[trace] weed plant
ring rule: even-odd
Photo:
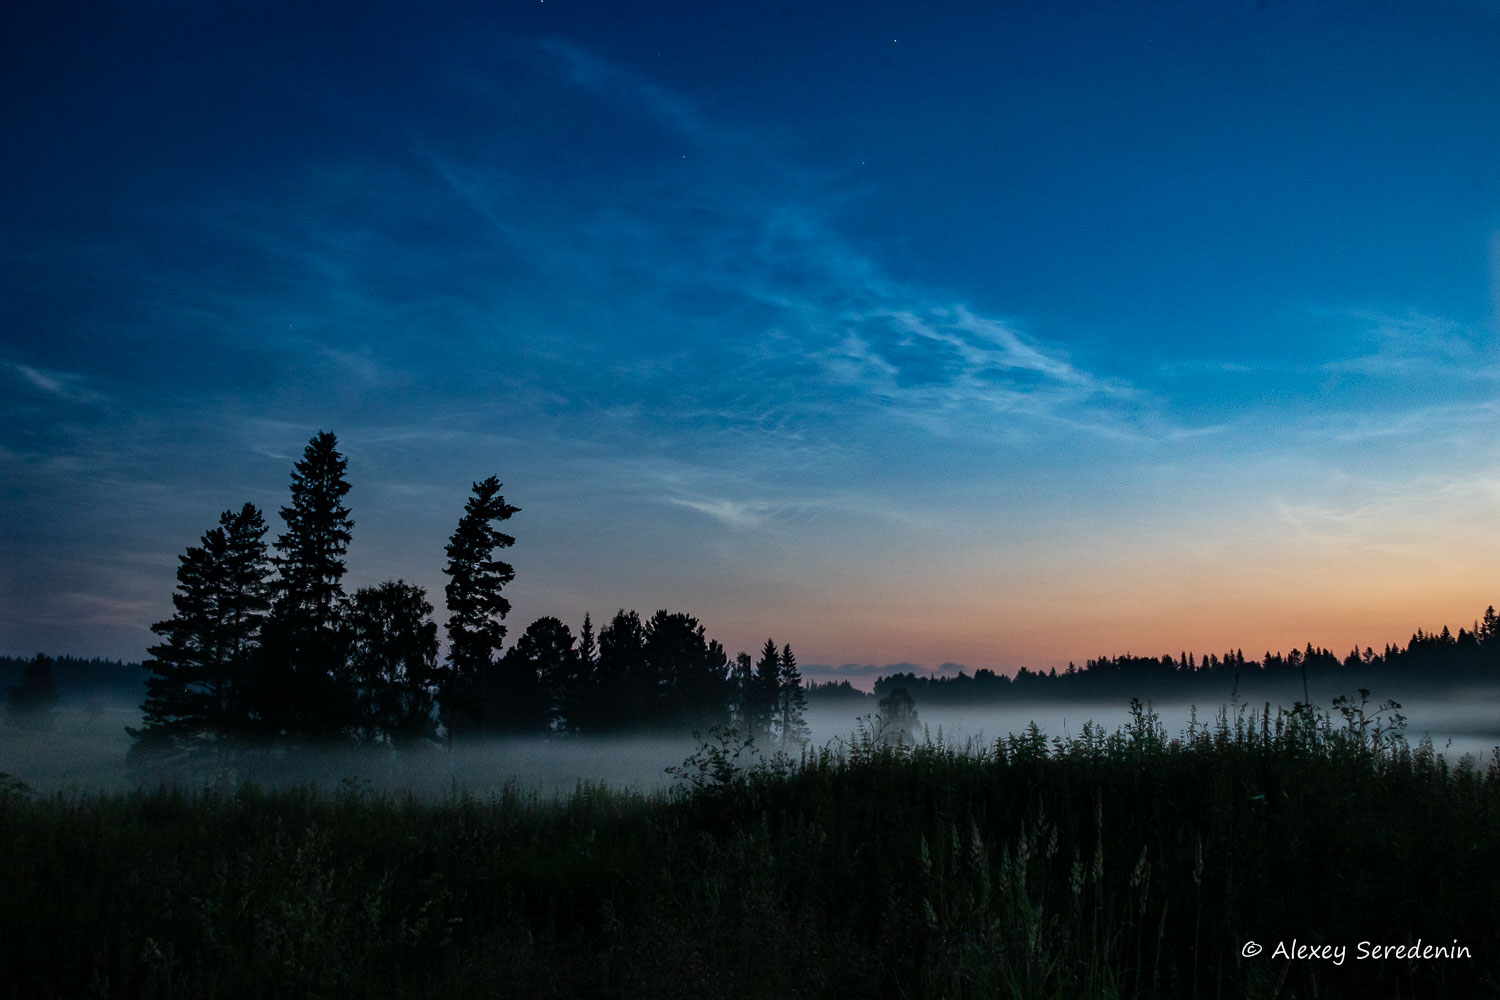
[[[584,785],[563,802],[515,788],[481,800],[457,792],[440,802],[371,794],[351,785],[334,792],[160,789],[125,794],[37,796],[12,778],[0,780],[0,997],[148,996],[153,997],[653,996],[708,997],[1433,997],[1497,995],[1500,968],[1500,764],[1449,763],[1428,744],[1407,746],[1394,704],[1373,711],[1365,698],[1335,703],[1335,712],[1230,708],[1170,739],[1150,709],[1135,702],[1131,724],[1109,734],[1090,724],[1074,739],[1048,738],[1035,728],[986,744],[890,739],[873,726],[799,757],[763,756],[731,733],[717,732],[678,770],[675,791],[647,796]],[[1357,944],[1409,945],[1464,946],[1462,957],[1358,959]],[[1346,946],[1345,964],[1275,957],[1277,942]],[[1249,940],[1265,950],[1244,958]]]

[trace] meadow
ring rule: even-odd
[[[1346,701],[1335,711],[1228,710],[1171,734],[1150,709],[1135,705],[1125,725],[1050,738],[1034,727],[992,742],[893,741],[870,725],[796,757],[756,753],[730,733],[708,733],[663,789],[629,791],[582,782],[565,797],[513,784],[493,794],[416,795],[374,790],[355,780],[331,788],[163,785],[126,791],[39,792],[10,777],[0,790],[1,996],[675,996],[1140,997],[1485,996],[1500,990],[1500,772],[1493,761],[1449,760],[1426,742],[1408,745],[1389,713]]]

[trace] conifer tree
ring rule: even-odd
[[[291,503],[279,511],[288,529],[275,540],[277,578],[273,585],[274,602],[265,642],[265,662],[257,677],[255,706],[263,727],[271,734],[281,733],[312,738],[327,738],[352,729],[355,712],[354,686],[347,667],[347,634],[343,621],[345,598],[342,581],[353,522],[343,500],[351,488],[346,479],[347,461],[338,451],[336,436],[322,431],[310,440],[292,474]]]
[[[1500,638],[1500,620],[1493,605],[1486,609],[1483,617],[1476,630],[1478,640],[1481,645],[1486,645]]]
[[[166,641],[151,647],[142,666],[149,671],[141,729],[126,729],[137,742],[132,751],[156,754],[193,749],[208,742],[211,699],[202,690],[220,655],[220,635],[218,611],[219,568],[210,554],[210,548],[222,548],[222,531],[216,529],[205,535],[203,546],[190,546],[179,559],[177,593],[171,598],[176,611],[172,618],[152,624],[151,631]],[[212,544],[216,534],[221,545]]]
[[[496,550],[510,547],[516,540],[495,527],[495,522],[507,520],[521,509],[508,504],[500,493],[502,484],[493,476],[473,485],[473,493],[446,548],[448,562],[443,572],[450,578],[444,589],[450,616],[446,624],[449,637],[448,665],[440,694],[445,725],[451,737],[454,729],[485,728],[487,708],[506,696],[494,675],[497,656],[507,631],[503,621],[511,608],[501,589],[515,578],[513,566],[494,557]]]
[[[806,698],[796,660],[790,645],[786,644],[783,648],[780,659],[778,702],[779,741],[783,749],[795,746],[799,747],[807,741],[809,732],[805,719]]]
[[[595,674],[598,657],[598,647],[590,615],[586,612],[579,634],[573,675],[565,680],[561,697],[561,712],[564,728],[571,732],[585,731],[592,727],[592,691],[596,681]]]
[[[344,596],[342,579],[346,571],[344,559],[352,537],[353,520],[343,501],[351,488],[346,479],[347,460],[337,449],[337,440],[332,432],[319,432],[306,446],[302,460],[295,464],[292,479],[290,504],[279,511],[288,529],[276,539],[275,565],[281,576],[275,585],[277,614],[283,618],[296,616],[320,625],[332,621]]]
[[[220,580],[222,588],[218,601],[222,674],[210,691],[215,699],[213,727],[220,737],[242,735],[250,729],[247,696],[253,685],[253,672],[259,667],[262,632],[271,606],[269,577],[270,567],[265,539],[268,530],[260,509],[248,502],[237,511],[225,511],[220,518],[219,530],[223,533]],[[218,547],[205,539],[212,549]]]
[[[779,693],[781,658],[774,641],[768,637],[762,651],[760,659],[756,662],[750,688],[750,711],[751,735],[769,742],[773,734]]]
[[[578,642],[578,656],[585,667],[591,667],[596,659],[598,649],[590,614],[586,612],[584,621],[581,627]]]
[[[175,616],[152,626],[152,631],[166,640],[150,648],[144,667],[150,671],[141,730],[129,729],[142,751],[187,750],[215,743],[245,730],[245,690],[250,680],[267,606],[265,524],[257,507],[246,503],[238,512],[224,511],[218,526],[203,534],[201,546],[191,546],[180,558],[177,593],[173,597]]]

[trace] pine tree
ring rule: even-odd
[[[34,729],[49,729],[52,724],[52,712],[58,699],[52,676],[52,658],[39,652],[34,659],[25,664],[20,683],[7,689],[7,716],[10,723],[19,727]]]
[[[249,730],[247,696],[253,682],[253,671],[258,668],[262,633],[271,606],[269,581],[270,569],[265,538],[267,527],[261,512],[255,505],[246,502],[238,512],[226,511],[221,515],[219,527],[223,534],[220,581],[222,587],[218,602],[222,674],[211,691],[214,699],[212,727],[220,737],[243,735]]]
[[[578,643],[578,653],[581,661],[587,666],[591,667],[597,657],[597,644],[590,614],[586,612],[584,621],[581,627]]]
[[[275,564],[281,576],[275,587],[277,612],[281,618],[299,617],[319,626],[333,620],[344,595],[342,580],[346,570],[344,561],[352,536],[353,521],[343,499],[351,489],[346,479],[347,459],[337,451],[337,440],[332,432],[320,432],[306,445],[303,458],[293,468],[290,505],[279,510],[288,530],[277,538]]]
[[[1485,645],[1500,638],[1500,620],[1493,605],[1488,606],[1476,631],[1479,643]]]
[[[224,511],[218,526],[202,535],[202,545],[189,547],[180,560],[174,617],[151,626],[165,641],[150,648],[144,667],[149,671],[142,729],[129,729],[141,751],[191,750],[243,733],[246,727],[244,703],[267,606],[267,568],[263,517],[253,504],[245,504],[239,512]]]
[[[152,624],[151,631],[166,640],[149,648],[149,658],[141,665],[151,673],[146,682],[147,695],[142,707],[143,723],[140,729],[127,727],[127,731],[137,742],[131,752],[156,755],[195,749],[207,744],[212,730],[210,719],[213,700],[204,690],[209,678],[216,673],[221,650],[218,601],[220,594],[222,568],[210,553],[223,548],[223,530],[215,528],[204,536],[202,546],[190,546],[179,559],[177,593],[171,598],[176,611],[172,618]]]
[[[485,728],[486,707],[505,697],[494,676],[497,657],[507,631],[503,621],[511,606],[501,590],[514,579],[514,567],[494,557],[495,551],[513,546],[515,539],[497,529],[493,522],[507,520],[521,509],[508,504],[499,492],[502,484],[493,476],[473,485],[473,493],[446,548],[448,563],[443,572],[451,578],[444,589],[450,616],[446,624],[449,636],[448,667],[440,696],[445,724],[451,738],[454,729]]]
[[[274,602],[265,642],[266,661],[258,672],[255,708],[266,731],[313,738],[327,738],[352,729],[355,714],[353,682],[347,667],[347,633],[343,621],[345,598],[342,581],[353,522],[343,500],[351,488],[346,479],[347,460],[338,452],[334,433],[321,432],[311,439],[292,474],[291,504],[279,511],[288,529],[275,541],[277,578],[273,585]]]
[[[781,658],[774,641],[768,637],[759,659],[756,663],[751,681],[749,705],[750,710],[751,736],[769,743],[773,733],[779,694]]]
[[[788,643],[782,650],[779,671],[779,741],[783,749],[793,746],[799,747],[807,741],[809,732],[805,719],[806,699],[799,670],[791,647]]]
[[[570,732],[583,732],[594,728],[594,717],[595,711],[592,693],[596,683],[595,671],[597,667],[598,648],[590,616],[587,612],[579,634],[572,675],[563,679],[559,708],[562,728]]]

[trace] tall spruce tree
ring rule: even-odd
[[[137,740],[137,752],[184,751],[222,742],[246,731],[245,693],[251,679],[268,602],[264,520],[256,506],[247,503],[238,511],[224,511],[218,526],[203,534],[201,546],[190,546],[180,560],[174,617],[152,625],[152,631],[166,640],[150,648],[144,667],[150,672],[141,729],[127,729]]]
[[[210,686],[215,716],[213,727],[220,738],[244,736],[251,728],[248,699],[254,680],[254,673],[260,666],[261,636],[271,607],[270,580],[271,569],[265,538],[268,529],[260,509],[248,502],[237,511],[224,511],[218,525],[223,534],[220,581],[222,587],[218,602],[222,675]]]
[[[778,736],[781,747],[785,749],[802,746],[808,740],[809,730],[805,720],[806,700],[799,669],[790,644],[785,644],[780,657],[778,704]]]
[[[598,647],[590,615],[586,612],[578,640],[573,674],[564,680],[560,698],[560,712],[563,728],[570,732],[591,731],[595,726],[595,709],[592,694],[596,681],[595,673],[598,657]]]
[[[352,537],[353,520],[343,501],[351,488],[346,478],[348,461],[337,449],[336,436],[331,432],[320,432],[311,439],[292,474],[291,503],[279,511],[288,529],[276,539],[275,565],[281,576],[275,587],[277,615],[284,617],[295,615],[322,624],[332,620],[344,596],[342,581],[346,568],[344,560]]]
[[[127,732],[137,741],[131,753],[157,756],[206,746],[213,728],[210,719],[212,699],[203,691],[207,678],[215,673],[221,647],[218,605],[221,569],[209,551],[222,548],[222,530],[215,529],[204,536],[203,546],[190,546],[179,559],[177,592],[171,599],[176,610],[172,618],[152,624],[151,631],[165,640],[149,648],[149,658],[141,664],[150,674],[146,681],[147,696],[142,706],[143,724],[139,729],[127,727]],[[216,535],[220,545],[213,545]]]
[[[457,730],[482,729],[499,719],[486,719],[497,700],[505,696],[495,672],[496,659],[507,631],[503,622],[511,607],[501,590],[515,578],[513,566],[495,557],[495,551],[513,546],[515,539],[494,526],[521,511],[504,500],[498,478],[493,476],[473,485],[473,493],[446,548],[448,562],[443,572],[450,578],[444,589],[450,616],[446,624],[449,637],[448,664],[440,694],[444,722],[450,736]]]
[[[750,688],[750,709],[751,733],[759,740],[769,743],[773,735],[779,693],[781,658],[774,641],[768,637],[762,650],[761,657],[756,662]]]
[[[274,603],[265,643],[266,662],[258,674],[256,708],[266,731],[307,738],[328,738],[352,729],[355,713],[355,688],[347,668],[347,632],[343,623],[345,558],[354,522],[343,502],[351,487],[346,479],[347,461],[338,451],[336,436],[322,431],[310,440],[292,474],[291,503],[280,511],[287,530],[275,540],[277,579],[273,585]]]

